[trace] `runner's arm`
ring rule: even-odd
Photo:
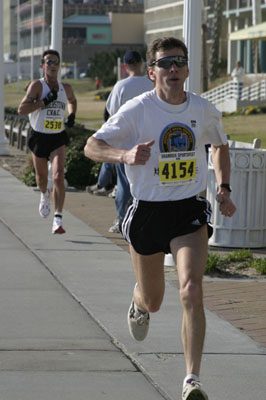
[[[138,144],[129,150],[119,149],[111,146],[104,141],[91,136],[87,141],[84,151],[85,156],[94,160],[101,162],[122,163],[130,165],[143,165],[147,162],[150,157],[150,147],[154,144],[153,140],[149,142]]]
[[[235,213],[236,209],[235,205],[230,198],[230,191],[224,188],[220,188],[219,185],[224,184],[230,184],[230,162],[229,147],[227,143],[226,145],[216,146],[212,145],[212,157],[216,179],[218,184],[218,188],[216,200],[220,205],[220,211],[222,215],[231,217]]]
[[[42,91],[42,87],[40,81],[33,81],[29,86],[26,94],[19,105],[18,112],[19,115],[26,115],[40,108],[44,108],[45,106],[44,102],[40,99]]]
[[[218,185],[222,183],[230,183],[230,163],[229,148],[227,143],[226,145],[216,146],[212,145],[212,159],[213,161],[216,178]]]
[[[68,114],[76,114],[77,108],[77,100],[74,93],[72,88],[71,85],[64,83],[63,85],[67,96],[68,102],[67,109],[68,107]]]

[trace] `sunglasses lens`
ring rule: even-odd
[[[187,65],[187,63],[185,62],[175,62],[178,67],[183,67]]]
[[[183,66],[187,65],[187,61],[184,59],[180,59],[180,57],[166,57],[157,61],[156,64],[157,64],[159,68],[169,69],[172,65],[174,63],[179,67],[185,67]]]
[[[161,59],[163,60],[159,60],[157,64],[159,68],[163,68],[166,69],[170,68],[173,62],[173,60],[167,59]]]
[[[59,63],[59,61],[55,61],[49,60],[47,62],[46,60],[46,65],[48,65],[49,66],[55,64],[53,65],[58,65]]]

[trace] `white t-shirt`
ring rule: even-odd
[[[145,93],[129,101],[118,110],[93,136],[104,141],[114,147],[122,149],[131,149],[137,144],[144,143],[155,139],[155,143],[151,148],[151,156],[145,165],[138,165],[130,166],[125,164],[126,175],[129,181],[132,195],[138,200],[153,201],[161,201],[178,200],[191,197],[198,194],[206,188],[207,176],[206,144],[212,144],[218,146],[228,143],[222,129],[221,114],[211,103],[197,95],[187,92],[187,101],[180,105],[171,105],[159,99],[155,90]]]
[[[147,91],[153,90],[154,84],[149,79],[144,76],[131,76],[117,82],[113,88],[107,100],[106,107],[107,110],[110,115],[114,115],[119,109],[119,108],[129,100]]]
[[[231,74],[232,77],[234,82],[243,83],[243,81],[245,73],[244,69],[241,67],[237,68],[234,68]]]
[[[57,94],[57,100],[50,103],[44,108],[40,108],[29,114],[30,125],[35,131],[43,133],[53,134],[62,132],[65,128],[64,120],[66,116],[67,108],[67,96],[64,87],[60,81],[59,84],[59,90]],[[44,99],[51,90],[43,78],[40,81],[42,85],[42,94],[40,100]]]

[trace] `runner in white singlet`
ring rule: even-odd
[[[25,115],[29,114],[29,118],[32,129],[28,139],[28,145],[31,150],[36,176],[36,181],[41,193],[39,208],[40,215],[45,218],[50,214],[50,199],[51,191],[48,187],[48,168],[47,163],[49,159],[52,165],[53,187],[54,218],[53,220],[52,233],[57,234],[65,233],[62,223],[62,213],[65,196],[64,173],[64,168],[66,152],[66,146],[68,143],[68,138],[65,129],[65,125],[72,127],[75,121],[75,115],[77,107],[77,102],[71,86],[68,84],[59,82],[57,78],[60,65],[60,56],[58,52],[50,49],[43,53],[40,66],[44,72],[44,78],[32,82],[28,87],[27,92],[18,109],[19,115]]]

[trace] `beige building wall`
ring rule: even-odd
[[[183,29],[183,8],[184,0],[145,0],[144,5],[144,9],[145,39],[145,43],[149,46],[153,40],[161,37],[168,36],[173,36],[182,39]]]
[[[136,14],[122,13],[124,14],[116,13],[112,13],[112,44],[144,44],[144,15],[139,13],[140,14]]]

